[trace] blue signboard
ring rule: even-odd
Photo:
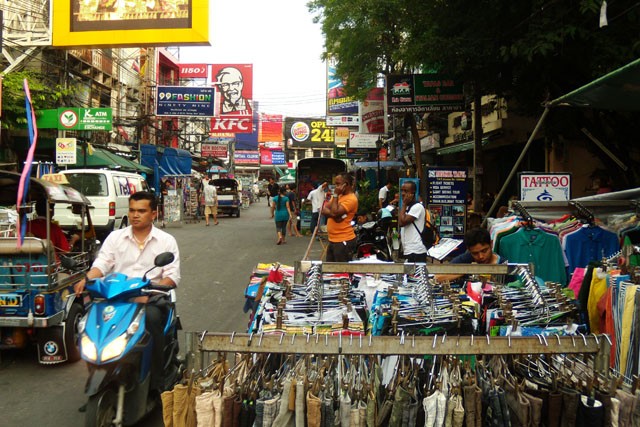
[[[157,112],[157,116],[179,116],[202,117],[214,117],[215,93],[215,89],[211,87],[189,87],[167,86],[158,86],[156,98]]]
[[[275,165],[284,165],[286,164],[285,153],[282,151],[272,151],[272,164]]]

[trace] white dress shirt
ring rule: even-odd
[[[308,199],[310,199],[312,204],[312,212],[314,213],[319,212],[322,207],[325,200],[325,193],[323,188],[320,186],[308,193]]]
[[[172,252],[175,258],[173,262],[163,267],[158,267],[149,272],[148,277],[155,283],[164,278],[170,278],[178,286],[180,279],[180,261],[178,245],[173,236],[153,226],[151,231],[144,242],[141,250],[132,233],[132,226],[113,231],[104,241],[97,257],[92,266],[99,269],[105,276],[110,273],[116,272],[124,274],[130,277],[142,277],[146,271],[153,267],[155,257],[164,252]]]

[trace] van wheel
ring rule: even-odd
[[[121,223],[120,228],[121,229],[122,229],[128,226],[128,218],[126,217],[124,217]]]
[[[239,219],[240,215],[240,211],[239,209],[236,213],[236,217],[238,217]]]

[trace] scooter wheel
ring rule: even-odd
[[[95,395],[90,397],[87,404],[85,420],[85,427],[108,427],[112,426],[112,421],[115,419],[117,411],[117,395],[114,389],[108,388]]]

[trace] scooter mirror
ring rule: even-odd
[[[167,265],[173,262],[175,258],[173,253],[169,252],[165,252],[156,256],[154,260],[154,265],[157,267],[162,267]]]

